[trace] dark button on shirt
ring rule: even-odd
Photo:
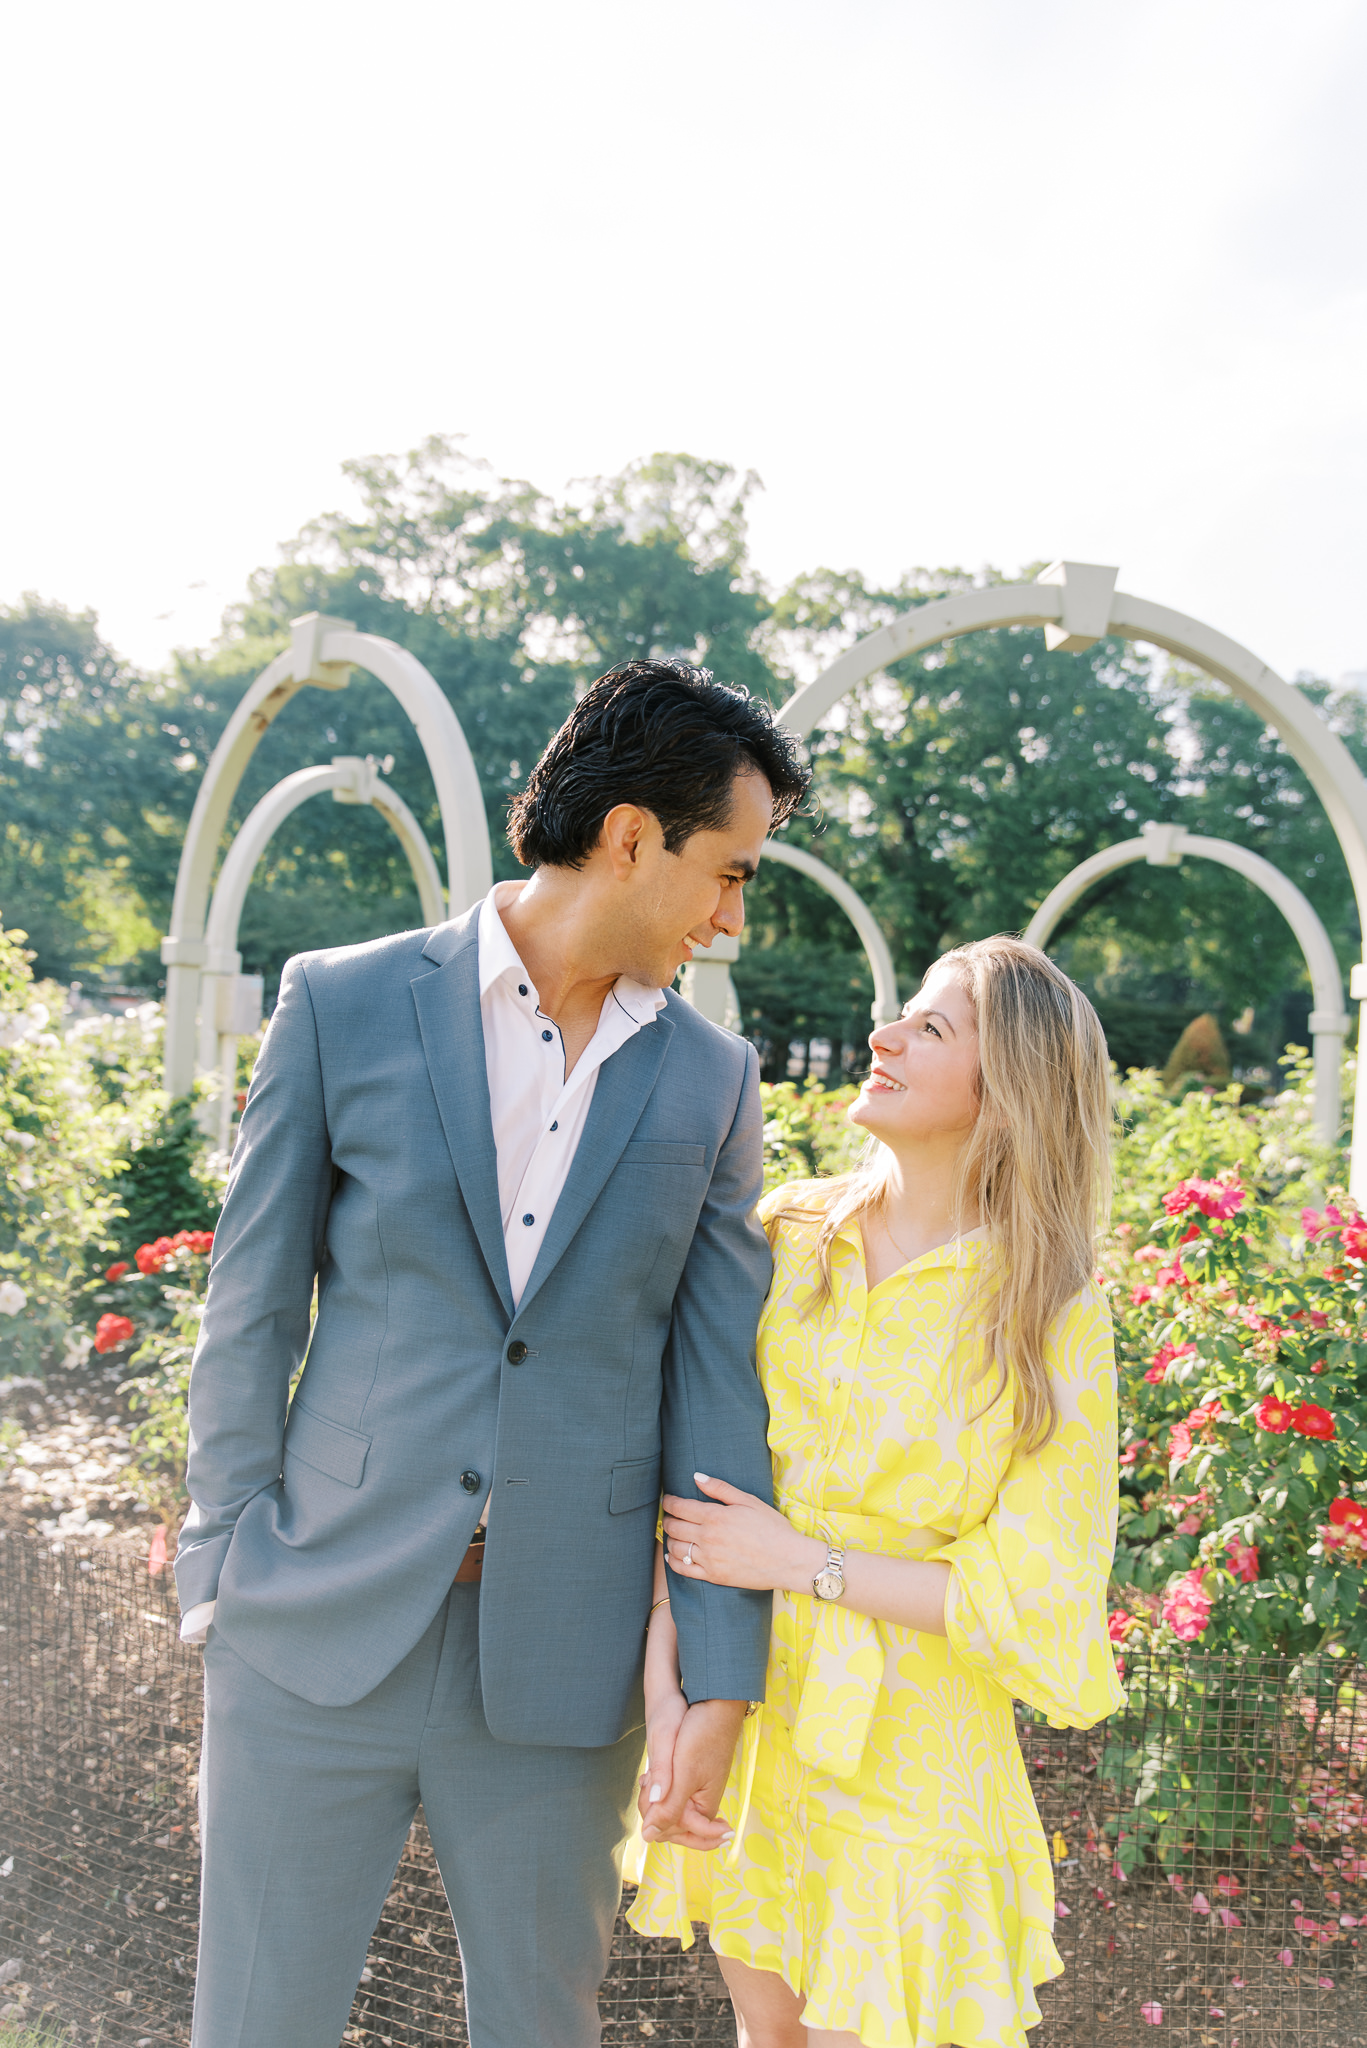
[[[521,1340],[515,1340],[507,1347],[506,1358],[512,1365],[520,1365],[528,1355],[528,1346]]]
[[[553,1037],[552,1030],[543,1030],[541,1035],[544,1041],[551,1042]]]
[[[528,1212],[522,1216],[522,1222],[524,1226],[530,1227],[534,1225],[535,1221],[534,1213]]]
[[[474,1493],[479,1490],[481,1482],[481,1475],[470,1468],[460,1474],[460,1482],[464,1490],[468,1493]]]

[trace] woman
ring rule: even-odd
[[[1013,1696],[1062,1725],[1089,1726],[1120,1704],[1104,1611],[1117,1508],[1115,1381],[1110,1316],[1093,1276],[1095,1235],[1108,1192],[1110,1109],[1106,1044],[1092,1006],[1044,954],[1007,936],[960,947],[935,965],[901,1019],[872,1033],[873,1068],[849,1114],[876,1141],[854,1174],[777,1189],[763,1204],[776,1267],[759,1334],[759,1366],[770,1405],[777,1508],[699,1474],[700,1500],[665,1497],[669,1573],[775,1593],[765,1704],[747,1723],[721,1809],[724,1845],[703,1813],[688,1816],[684,1846],[660,1840],[650,1809],[667,1791],[672,1740],[683,1711],[662,1555],[646,1655],[648,1762],[640,1800],[647,1846],[631,1924],[690,1943],[692,1919],[706,1922],[736,2009],[740,2048],[1018,2048],[1040,2015],[1033,1986],[1058,1973],[1050,1860],[1013,1729]]]

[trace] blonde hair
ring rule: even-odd
[[[959,1160],[953,1214],[961,1217],[976,1207],[994,1255],[983,1261],[966,1309],[978,1329],[978,1379],[995,1366],[998,1382],[986,1406],[1000,1397],[1014,1369],[1017,1438],[1026,1448],[1040,1449],[1054,1432],[1058,1413],[1044,1353],[1050,1325],[1093,1277],[1096,1240],[1109,1208],[1112,1114],[1108,1055],[1102,1027],[1090,1002],[1043,952],[1010,935],[998,935],[953,949],[934,965],[952,968],[975,1012],[979,1045],[978,1113]],[[875,1138],[855,1171],[804,1190],[768,1220],[771,1241],[783,1219],[817,1224],[816,1247],[820,1282],[806,1308],[818,1314],[830,1297],[832,1241],[852,1216],[886,1210],[891,1153]]]

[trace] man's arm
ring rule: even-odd
[[[757,1324],[773,1269],[768,1244],[755,1212],[763,1185],[762,1121],[756,1053],[746,1045],[746,1063],[732,1125],[720,1152],[675,1299],[670,1339],[664,1363],[663,1464],[665,1492],[700,1499],[694,1473],[717,1475],[771,1503],[772,1470],[767,1441],[768,1410],[754,1365]],[[690,1702],[752,1700],[763,1692],[772,1606],[770,1595],[689,1582],[670,1572],[669,1582],[684,1694]]]
[[[236,1521],[251,1498],[280,1480],[289,1383],[307,1348],[314,1281],[321,1260],[332,1189],[332,1169],[313,1009],[303,965],[297,958],[287,964],[239,1130],[225,1204],[215,1234],[210,1283],[190,1380],[188,1484],[192,1505],[180,1538],[175,1570],[182,1609],[188,1616],[212,1603]],[[192,1618],[204,1625],[210,1615],[201,1611]]]

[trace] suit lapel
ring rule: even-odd
[[[523,1314],[570,1244],[617,1163],[640,1118],[653,1089],[675,1027],[662,1011],[653,1024],[646,1025],[609,1057],[598,1072],[593,1100],[573,1163],[516,1312]]]
[[[424,957],[438,963],[435,970],[411,982],[429,1075],[460,1189],[491,1276],[510,1321],[513,1313],[499,1202],[497,1156],[492,1127],[479,992],[477,936],[479,905],[460,923],[436,928],[424,950]]]

